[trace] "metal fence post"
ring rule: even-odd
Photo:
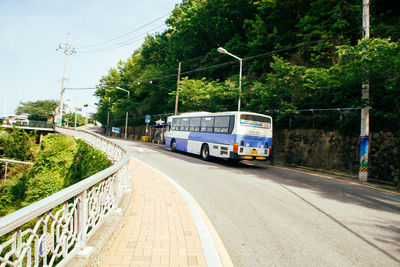
[[[80,200],[78,204],[78,235],[80,235],[80,241],[82,246],[85,246],[85,242],[87,233],[86,228],[87,224],[88,212],[88,207],[87,190],[84,191],[77,196]]]

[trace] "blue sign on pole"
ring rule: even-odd
[[[147,114],[145,117],[145,123],[150,123],[151,116]]]

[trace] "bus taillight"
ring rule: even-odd
[[[233,152],[237,153],[238,151],[238,143],[234,143],[233,148]]]

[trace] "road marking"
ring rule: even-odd
[[[143,153],[145,151],[143,149],[138,147],[132,146],[125,146],[129,149],[132,149]]]
[[[196,206],[194,198],[182,187],[173,179],[164,173],[150,165],[137,158],[133,156],[132,157],[136,160],[142,164],[150,168],[165,178],[178,190],[185,201],[188,207],[190,213],[193,219],[201,241],[203,248],[204,253],[206,260],[208,266],[222,267],[221,259],[218,254],[216,246],[206,225],[205,221],[201,215],[200,211]]]

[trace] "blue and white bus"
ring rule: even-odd
[[[271,155],[272,139],[272,117],[260,114],[248,112],[220,112],[216,113],[200,112],[194,112],[168,117],[167,121],[168,125],[166,136],[166,146],[170,147],[172,151],[181,151],[200,155],[204,160],[208,160],[210,156],[229,159],[233,161],[246,160],[265,160]]]

